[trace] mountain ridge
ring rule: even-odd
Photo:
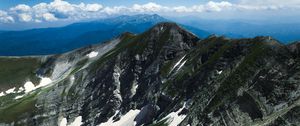
[[[201,39],[174,23],[159,23],[141,34],[135,34],[125,33],[115,39],[102,44],[87,47],[63,54],[45,57],[39,68],[30,70],[44,78],[48,78],[52,80],[50,84],[36,89],[28,93],[19,92],[19,88],[24,86],[22,82],[13,92],[0,97],[0,120],[0,125],[60,125],[63,120],[70,124],[79,120],[79,124],[88,125],[145,125],[159,126],[164,125],[194,126],[199,125],[273,125],[298,124],[299,120],[299,80],[300,61],[296,54],[289,46],[278,43],[270,37],[259,37],[248,39],[232,39],[224,37],[213,36]],[[23,96],[13,101],[8,101],[19,96]],[[291,47],[298,49],[299,45]],[[28,81],[26,77],[22,80]]]

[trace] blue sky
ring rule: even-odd
[[[142,14],[158,14],[167,17],[171,17],[175,18],[186,17],[208,19],[216,19],[221,20],[226,19],[243,20],[241,19],[254,20],[265,20],[287,22],[294,21],[298,21],[300,14],[300,0],[289,0],[287,1],[281,0],[209,0],[0,0],[0,26],[7,25],[5,26],[14,25],[24,25],[33,24],[40,25],[44,24],[48,26],[50,24],[59,24],[63,22],[76,22],[84,20],[90,20],[109,17],[112,16]]]

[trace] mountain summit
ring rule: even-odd
[[[155,126],[168,125],[172,126],[223,125],[237,126],[246,125],[299,125],[300,97],[299,87],[300,79],[300,61],[295,50],[299,50],[299,46],[274,44],[275,39],[270,42],[267,37],[258,37],[250,39],[232,39],[224,37],[211,36],[205,39],[201,39],[174,23],[162,22],[140,34],[125,33],[117,38],[107,42],[75,50],[64,54],[47,56],[29,57],[0,57],[0,125],[20,125],[24,126],[41,125],[78,125],[121,126],[148,125]]]

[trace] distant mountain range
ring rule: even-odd
[[[179,19],[173,19],[174,21],[179,22],[186,25],[192,25],[193,27],[200,28],[203,30],[219,35],[224,35],[231,38],[252,38],[258,36],[271,36],[276,39],[282,42],[283,43],[289,43],[300,40],[300,35],[299,37],[300,29],[300,24],[298,23],[290,23],[272,22],[264,21],[232,20],[212,20],[196,19],[186,18],[183,18]]]
[[[36,29],[21,31],[10,31],[0,32],[0,55],[5,56],[11,56],[34,55],[44,55],[61,53],[85,46],[101,42],[104,42],[118,36],[124,32],[129,32],[137,34],[143,32],[147,29],[160,22],[170,21],[156,14],[152,15],[144,15],[125,16],[121,16],[112,18],[103,19],[95,21],[79,23],[72,24],[64,27],[54,28],[48,28]],[[190,26],[181,25],[186,28],[195,34],[200,37],[206,37],[210,34],[203,30]]]

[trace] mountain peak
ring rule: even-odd
[[[176,24],[177,23],[171,22],[163,22],[159,23],[153,27],[159,27],[172,28],[179,28],[181,27]]]
[[[162,22],[160,23],[159,23],[154,26],[149,30],[152,31],[156,32],[160,31],[164,31],[163,32],[167,30],[171,33],[169,34],[175,34],[175,32],[177,32],[181,34],[185,34],[191,37],[196,38],[198,37],[194,34],[186,30],[179,25],[173,22]]]

